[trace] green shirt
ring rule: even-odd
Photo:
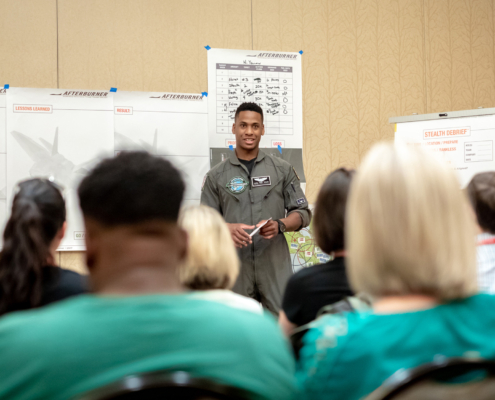
[[[322,317],[313,323],[313,328],[304,336],[304,346],[301,352],[296,376],[306,398],[313,400],[323,399],[327,400],[336,399],[357,400],[367,395],[381,385],[383,381],[402,368],[409,369],[433,361],[435,357],[442,356],[449,358],[467,355],[477,355],[489,359],[495,359],[495,296],[487,295],[477,295],[469,298],[438,306],[431,309],[408,313],[381,315],[369,313],[351,313]]]
[[[213,302],[193,299],[190,294],[174,295],[154,295],[131,297],[103,297],[92,295],[84,295],[40,309],[9,314],[0,319],[0,399],[18,400],[25,399],[65,399],[112,382],[128,374],[166,369],[179,370],[251,391],[256,399],[292,399],[295,393],[294,362],[288,347],[277,325],[270,316],[256,314]]]

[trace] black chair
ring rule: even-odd
[[[209,379],[192,377],[189,373],[179,371],[158,371],[127,376],[117,381],[110,384],[86,393],[76,398],[78,400],[161,400],[171,399],[192,400],[247,400],[252,398],[252,394],[244,390],[217,383]]]
[[[365,400],[455,400],[461,399],[478,400],[490,400],[495,399],[495,361],[476,358],[444,358],[409,370],[399,370],[389,378],[378,388],[365,398]],[[460,379],[464,383],[458,383]]]

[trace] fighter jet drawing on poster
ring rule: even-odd
[[[20,132],[12,131],[11,134],[24,151],[29,155],[33,163],[29,171],[30,176],[37,177],[46,177],[51,178],[65,187],[74,187],[79,181],[89,170],[94,161],[90,161],[79,165],[76,165],[58,152],[58,128],[56,128],[55,136],[52,144],[42,138],[39,139],[40,144]]]
[[[143,151],[143,150],[155,155],[158,153],[157,148],[157,130],[156,128],[152,145],[140,139],[139,143],[122,134],[115,132],[114,133],[115,150],[116,154],[122,151]]]

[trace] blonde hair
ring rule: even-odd
[[[362,291],[376,297],[391,295],[420,294],[433,296],[440,300],[448,300],[467,297],[477,291],[474,224],[468,213],[468,204],[453,171],[441,160],[426,150],[416,147],[395,147],[391,144],[382,143],[374,146],[364,159],[352,183],[347,213],[348,271],[352,287],[357,291]]]
[[[239,261],[235,247],[228,228],[221,215],[213,208],[201,205],[183,208],[179,217],[179,224],[189,234],[188,255],[186,260],[179,271],[181,281],[184,285],[196,290],[219,289],[230,289],[234,284],[239,272]]]

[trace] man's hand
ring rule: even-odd
[[[226,223],[229,229],[234,243],[237,248],[241,248],[246,246],[252,243],[252,240],[248,233],[244,229],[254,229],[254,226],[251,226],[239,223]]]
[[[278,222],[274,221],[275,220],[270,220],[267,224],[260,229],[259,234],[265,238],[266,239],[270,239],[279,234],[279,227]],[[257,227],[262,224],[266,222],[266,220],[262,220],[255,226]]]

